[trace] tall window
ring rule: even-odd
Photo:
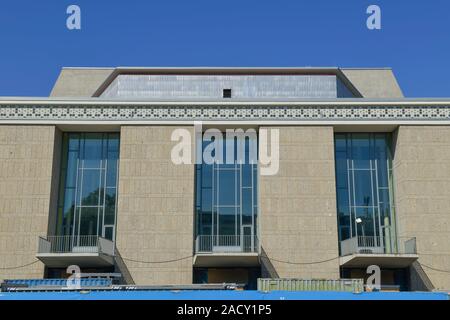
[[[257,233],[257,181],[258,171],[256,162],[250,163],[251,151],[257,153],[257,142],[256,133],[254,139],[247,137],[241,145],[237,138],[231,139],[223,134],[223,159],[231,159],[227,153],[227,146],[233,145],[233,162],[207,164],[206,162],[196,165],[196,234],[207,239],[214,239],[208,244],[215,245],[233,246],[241,245],[241,239],[248,240],[248,245],[254,245],[253,240]],[[203,152],[212,140],[203,140],[200,144]],[[240,146],[244,148],[245,159],[238,155]]]
[[[62,160],[58,206],[57,228],[56,235],[85,236],[98,236],[114,240],[116,215],[117,181],[119,150],[119,133],[64,133],[63,142]]]
[[[393,200],[391,134],[385,133],[337,133],[335,137],[336,176],[339,235],[341,241],[353,237],[373,237],[377,246],[395,249],[396,245],[396,238],[395,213]]]

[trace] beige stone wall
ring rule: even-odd
[[[125,264],[134,283],[144,285],[181,284],[192,284],[192,258],[176,262],[156,264],[148,264],[129,261],[128,259],[144,261],[165,261],[193,255],[194,187],[194,165],[173,165],[170,156],[172,147],[171,136],[174,127],[166,126],[122,126],[121,131],[117,235],[116,240],[119,253]],[[189,128],[193,138],[193,127]]]
[[[55,134],[55,126],[0,126],[0,283],[3,279],[14,278],[43,278],[44,266],[40,261],[27,267],[16,269],[3,269],[27,264],[35,261],[39,236],[46,236],[47,232],[50,201]]]
[[[341,70],[348,79],[358,90],[364,98],[403,98],[403,93],[392,70],[387,68],[375,69],[371,68],[367,69],[362,68],[352,69],[347,69],[343,68]]]
[[[101,85],[113,72],[114,68],[63,68],[58,77],[50,94],[50,97],[92,97],[95,92]]]
[[[450,127],[438,126],[400,126],[397,132],[394,159],[394,171],[396,186],[396,199],[398,227],[400,237],[416,237],[420,263],[433,284],[438,289],[450,289],[450,274],[429,269],[425,265],[438,269],[450,270]]]
[[[271,257],[271,265],[265,267],[272,276],[301,278],[305,279],[318,278],[339,279],[339,260],[335,259],[329,262],[311,265],[294,265],[277,262],[273,259],[279,260],[305,263],[325,260],[338,257],[338,244],[336,204],[333,127],[280,127],[280,167],[278,175],[260,177],[260,235],[263,253]]]

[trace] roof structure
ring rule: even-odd
[[[403,94],[393,73],[390,68],[366,68],[356,69],[332,67],[255,67],[251,68],[247,67],[127,67],[105,68],[79,68],[67,67],[62,69],[60,74],[51,92],[50,97],[82,98],[99,97],[119,75],[225,75],[334,75],[342,81],[345,85],[356,97],[373,98],[403,98]]]

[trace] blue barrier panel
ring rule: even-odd
[[[280,291],[265,292],[255,291],[200,290],[190,291],[186,290],[182,291],[153,291],[138,290],[134,291],[90,291],[76,292],[72,291],[60,292],[0,292],[0,300],[449,300],[449,294],[438,292],[370,292],[354,293],[348,292],[312,291],[308,292]]]
[[[60,287],[67,286],[67,279],[9,279],[4,282],[9,285],[26,285],[29,287],[46,286],[53,286]],[[111,286],[112,282],[110,279],[100,278],[80,278],[80,285],[83,287],[107,287]]]

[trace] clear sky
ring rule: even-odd
[[[62,66],[287,66],[392,67],[406,96],[411,97],[450,97],[450,0],[230,0],[224,1],[210,0],[0,0],[0,96],[47,96]],[[382,30],[368,30],[366,26],[366,8],[374,3],[381,7]],[[66,9],[71,3],[81,7],[81,30],[67,30],[66,25]]]

